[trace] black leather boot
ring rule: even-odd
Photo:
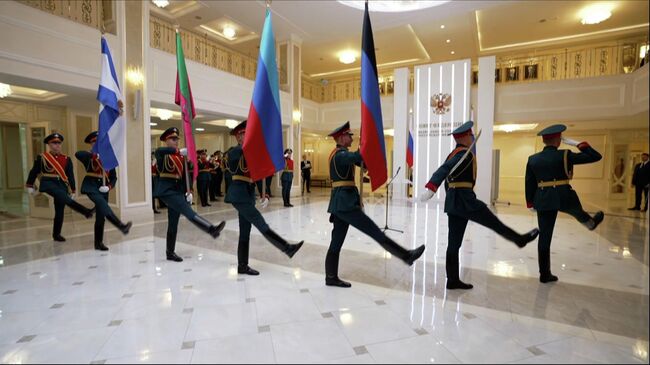
[[[125,224],[118,219],[114,214],[109,214],[111,215],[106,216],[106,219],[125,235],[128,234],[132,225],[130,221]]]
[[[167,232],[166,253],[167,260],[172,261],[178,262],[182,262],[183,260],[180,256],[176,255],[175,250],[176,237],[177,233],[175,232]]]
[[[57,235],[53,235],[53,240],[59,242],[64,242],[67,240],[64,237],[59,234]]]
[[[549,250],[538,250],[538,260],[540,275],[540,279],[539,277],[540,282],[545,283],[551,282],[558,281],[558,277],[552,274],[551,271],[550,248]]]
[[[74,200],[71,200],[68,204],[69,207],[79,213],[83,215],[87,218],[92,218],[93,214],[95,210],[95,207],[94,207],[90,209],[85,207]]]
[[[338,277],[338,273],[339,261],[340,252],[336,252],[331,250],[328,250],[325,263],[326,278],[325,279],[326,286],[332,286],[346,288],[351,288],[351,283],[342,280]]]
[[[209,234],[214,238],[218,237],[225,226],[225,221],[220,222],[219,224],[215,226],[210,222],[205,219],[199,215],[196,215],[192,220],[193,223],[203,231]]]
[[[519,236],[515,243],[519,248],[523,248],[524,247],[530,242],[534,240],[538,237],[540,231],[536,228],[524,234]]]
[[[107,247],[103,244],[104,228],[104,224],[103,219],[98,221],[96,220],[94,228],[94,239],[95,237],[94,248],[95,250],[104,251],[108,251],[108,247]]]
[[[604,218],[604,214],[602,211],[598,211],[593,217],[583,224],[590,230],[592,231],[596,229],[598,225],[602,222]]]
[[[426,246],[422,245],[417,248],[412,250],[408,250],[408,256],[405,262],[410,266],[422,255],[425,250],[425,247]]]
[[[468,290],[473,288],[472,284],[465,283],[460,280],[459,275],[458,252],[449,252],[449,249],[446,254],[446,269],[447,279],[446,288],[451,290],[458,289]]]
[[[239,264],[238,267],[238,274],[244,274],[248,275],[255,276],[259,275],[259,272],[251,268],[246,264]]]
[[[276,233],[270,229],[262,235],[277,248],[286,254],[291,259],[295,254],[301,247],[305,241],[301,241],[296,244],[290,244]]]

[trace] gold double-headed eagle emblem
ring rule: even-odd
[[[434,114],[441,115],[445,114],[450,111],[450,108],[452,100],[451,95],[444,93],[436,93],[431,98],[430,104],[434,113]]]

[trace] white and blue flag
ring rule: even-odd
[[[100,82],[97,95],[97,99],[100,103],[99,114],[99,124],[97,141],[93,147],[93,152],[99,153],[104,169],[108,171],[118,166],[123,159],[126,126],[125,118],[120,115],[120,109],[119,102],[122,98],[117,76],[107,41],[103,36],[101,40],[102,68]]]

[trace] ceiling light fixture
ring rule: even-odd
[[[233,27],[228,25],[223,28],[223,35],[228,38],[230,39],[234,39],[236,35],[236,31]]]
[[[12,90],[9,84],[0,83],[0,98],[4,98],[11,95],[13,91]]]
[[[455,51],[453,51],[449,52],[453,55],[455,54]]]
[[[449,0],[374,0],[368,2],[369,11],[374,12],[405,12],[419,10],[434,7],[449,2]],[[365,10],[365,1],[355,0],[337,0],[340,4],[362,10]]]
[[[157,109],[156,114],[161,120],[165,121],[170,119],[173,117],[173,113],[171,110],[163,109]]]
[[[441,25],[440,28],[441,29],[445,29],[445,25]]]
[[[127,70],[127,80],[133,84],[134,86],[138,86],[142,85],[144,80],[144,76],[143,74],[138,67],[129,66]]]
[[[152,1],[156,6],[160,8],[164,8],[169,5],[169,1],[167,0],[152,0]]]
[[[227,119],[225,122],[226,126],[230,129],[234,129],[240,122],[236,120],[231,119]]]
[[[339,53],[339,61],[344,64],[350,64],[355,62],[356,60],[356,52],[351,50],[347,50]]]
[[[581,23],[585,25],[591,25],[600,23],[610,18],[612,14],[613,5],[609,3],[597,3],[586,7],[582,9],[580,13]]]
[[[205,129],[203,128],[198,127],[200,128],[195,128],[195,130],[201,132],[201,131],[205,131]]]
[[[533,123],[529,124],[507,124],[495,125],[494,127],[494,131],[497,131],[509,133],[517,131],[528,131],[533,130],[539,125],[536,123]]]
[[[150,121],[150,126],[157,126],[158,124],[159,123],[151,122]]]
[[[448,39],[447,38],[446,43],[450,43],[451,41],[452,40]]]

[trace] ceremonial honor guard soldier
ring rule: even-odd
[[[86,174],[82,183],[81,193],[87,195],[95,204],[94,244],[95,250],[106,251],[109,249],[103,244],[104,227],[105,219],[115,226],[118,230],[124,234],[128,234],[132,224],[131,222],[123,223],[113,212],[108,203],[108,197],[109,191],[115,187],[117,181],[117,177],[115,169],[106,172],[103,167],[99,155],[88,151],[77,151],[74,156],[85,166]],[[95,143],[98,136],[98,131],[93,131],[85,138],[84,142],[91,145]]]
[[[166,204],[168,211],[168,225],[166,241],[167,245],[166,255],[168,260],[179,262],[184,261],[175,252],[175,246],[179,219],[181,214],[203,231],[209,234],[214,238],[218,237],[225,225],[224,220],[215,226],[192,210],[190,205],[193,199],[191,189],[187,189],[187,172],[184,166],[187,153],[186,148],[178,149],[179,132],[177,128],[171,126],[161,135],[160,140],[166,143],[166,147],[160,147],[155,152],[159,173],[159,177],[155,188],[154,195]]]
[[[590,230],[594,230],[603,220],[604,216],[602,211],[597,212],[593,217],[583,210],[577,194],[571,187],[570,182],[573,176],[573,166],[579,164],[586,164],[598,161],[603,157],[586,142],[579,142],[562,137],[562,132],[566,130],[566,126],[559,124],[544,129],[537,134],[543,138],[545,146],[543,150],[529,157],[526,168],[525,187],[527,206],[537,211],[539,230],[538,257],[540,277],[540,282],[544,283],[557,281],[558,277],[551,273],[550,250],[551,242],[558,211],[566,213],[572,216]],[[575,153],[566,149],[559,149],[561,142],[578,148],[581,152]]]
[[[230,175],[232,180],[226,192],[225,202],[230,203],[237,209],[239,216],[238,270],[238,274],[259,275],[259,272],[248,266],[251,224],[255,226],[266,239],[290,258],[302,247],[303,241],[296,244],[290,244],[270,228],[259,211],[255,208],[255,185],[252,180],[244,157],[242,145],[244,140],[246,124],[246,119],[232,130],[230,134],[236,137],[238,144],[227,151],[225,158],[226,170]]]
[[[83,215],[87,218],[91,218],[94,210],[85,207],[71,198],[75,192],[76,188],[74,177],[72,160],[67,156],[61,153],[61,145],[64,139],[62,135],[58,133],[52,133],[44,139],[44,143],[48,145],[49,151],[41,154],[37,157],[27,179],[26,186],[29,193],[34,194],[35,190],[34,185],[36,178],[39,178],[40,184],[38,191],[48,194],[54,198],[55,215],[53,226],[53,240],[60,242],[64,242],[65,238],[61,235],[61,231],[64,219],[64,209],[66,205],[75,211]]]
[[[467,224],[470,220],[491,229],[508,240],[515,243],[519,248],[523,248],[529,242],[535,239],[539,233],[536,228],[524,234],[519,234],[501,222],[489,209],[486,204],[478,200],[473,190],[476,182],[477,160],[471,149],[473,140],[472,127],[474,122],[468,121],[453,131],[452,134],[457,144],[455,148],[447,157],[445,162],[434,172],[426,186],[426,190],[421,198],[423,202],[432,198],[444,181],[446,194],[444,210],[448,216],[448,245],[446,253],[446,259],[447,289],[472,289],[472,285],[461,281],[459,273],[459,252]]]
[[[294,207],[290,202],[290,194],[293,178],[294,161],[292,160],[291,156],[293,152],[291,149],[287,149],[284,151],[285,163],[285,167],[282,173],[280,178],[282,186],[282,194],[285,207]]]
[[[221,192],[221,185],[223,178],[223,174],[221,156],[221,151],[216,151],[213,155],[210,164],[210,184],[209,188],[210,202],[218,201],[217,197],[223,196]]]
[[[379,243],[384,249],[410,266],[422,255],[425,249],[424,245],[412,250],[407,250],[385,235],[381,230],[361,209],[361,198],[354,181],[355,171],[355,165],[359,165],[364,161],[359,151],[349,153],[348,149],[351,145],[353,140],[349,122],[346,123],[328,135],[336,140],[336,147],[329,156],[330,177],[332,181],[332,188],[328,212],[330,216],[330,222],[333,223],[332,238],[327,254],[325,263],[326,277],[325,281],[327,286],[351,287],[350,283],[342,280],[338,277],[339,257],[349,226],[351,225],[369,236]]]
[[[210,181],[210,164],[207,158],[206,150],[197,150],[198,162],[198,167],[197,188],[202,207],[212,206],[208,202],[208,192]]]

